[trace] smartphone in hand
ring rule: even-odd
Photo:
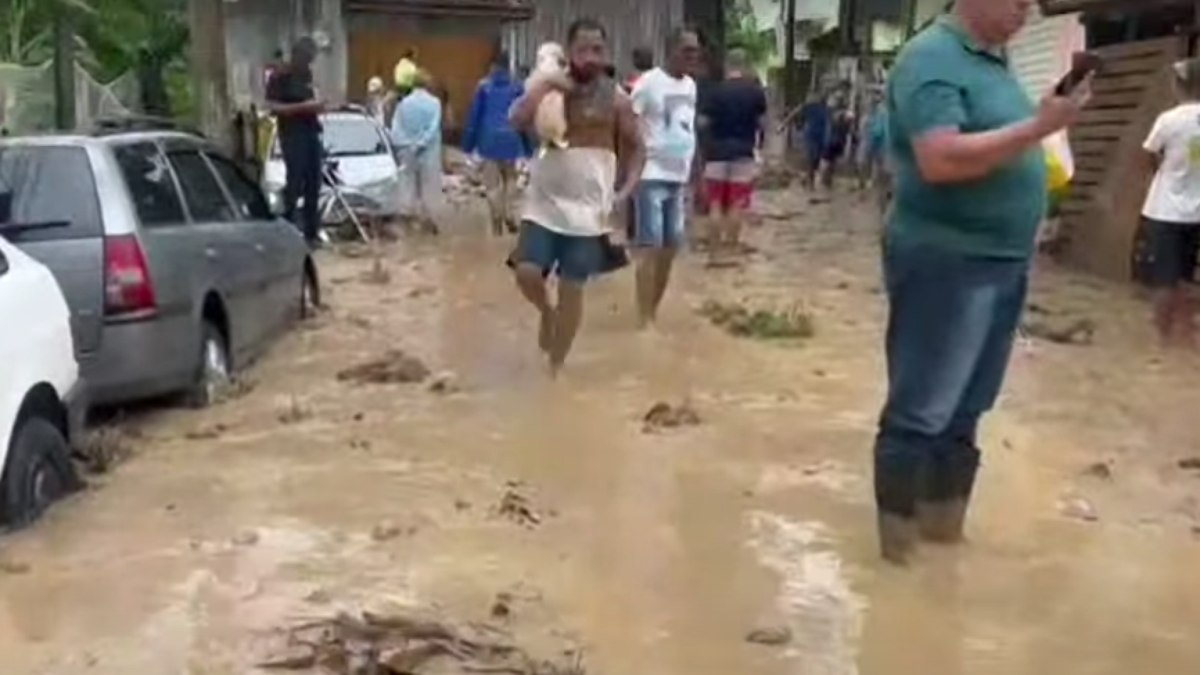
[[[1103,61],[1100,56],[1092,52],[1076,52],[1072,58],[1072,68],[1057,84],[1054,91],[1057,96],[1068,96],[1086,80],[1089,76],[1099,72],[1103,69]]]

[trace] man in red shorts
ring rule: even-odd
[[[758,157],[764,135],[767,110],[766,94],[763,87],[749,66],[745,51],[733,48],[727,55],[725,80],[716,85],[702,105],[701,116],[710,140],[704,173],[707,199],[711,210],[712,231],[710,235],[711,252],[714,259],[724,255],[735,255],[739,252],[740,238],[746,211],[750,208],[758,169]]]

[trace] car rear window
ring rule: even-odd
[[[170,170],[156,143],[142,142],[114,147],[114,154],[129,190],[142,226],[153,227],[179,225],[186,222],[181,199]]]
[[[88,155],[84,148],[59,146],[0,146],[0,194],[11,200],[10,222],[0,224],[0,231],[15,242],[25,242],[100,237],[103,230],[95,184]],[[11,226],[30,226],[22,229],[4,231]]]

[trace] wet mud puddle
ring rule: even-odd
[[[321,262],[332,309],[290,335],[248,373],[239,394],[207,411],[152,409],[130,413],[118,430],[131,455],[30,531],[0,539],[0,672],[127,675],[257,673],[261,664],[345,672],[369,662],[401,672],[587,673],[617,675],[1188,674],[1199,664],[1200,473],[1187,460],[1200,454],[1190,419],[1200,400],[1194,359],[1157,353],[1131,293],[1042,268],[1035,279],[1038,323],[1019,347],[1007,395],[986,432],[988,459],[967,548],[926,550],[917,567],[900,573],[876,563],[868,454],[882,383],[880,348],[883,316],[873,220],[852,194],[823,205],[776,193],[764,205],[788,216],[764,219],[738,263],[707,269],[702,255],[686,260],[656,333],[634,333],[629,275],[603,280],[589,293],[586,325],[565,375],[550,383],[534,343],[535,319],[519,300],[500,264],[509,243],[487,240],[479,218],[457,224],[440,241],[410,240],[391,246],[381,264],[329,251]],[[1051,340],[1082,320],[1090,321],[1087,340]]]

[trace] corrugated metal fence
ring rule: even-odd
[[[536,14],[531,21],[507,24],[503,33],[503,47],[510,55],[515,66],[533,66],[538,46],[547,41],[565,42],[568,28],[572,22],[581,17],[596,18],[608,29],[610,47],[614,63],[621,74],[631,70],[631,53],[633,49],[644,46],[653,48],[661,61],[669,31],[684,24],[684,0],[538,0],[534,3]]]

